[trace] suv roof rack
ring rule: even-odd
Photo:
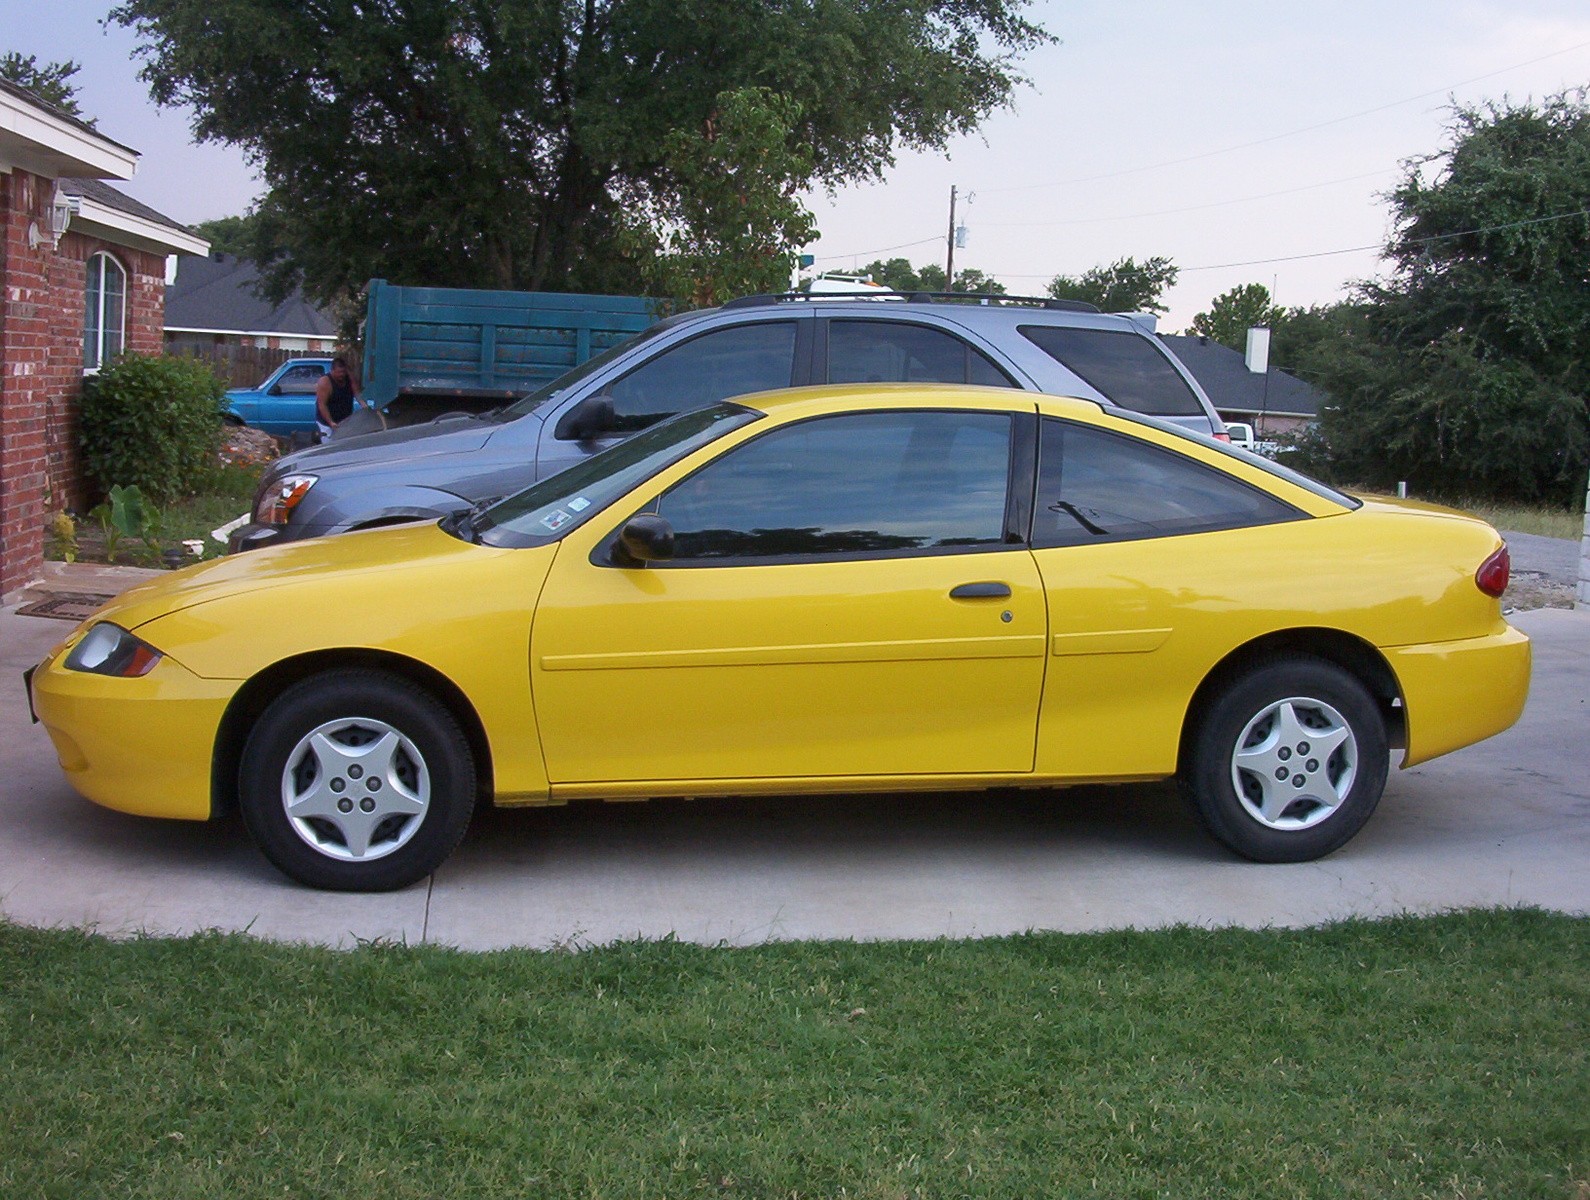
[[[964,292],[919,291],[909,292],[882,292],[874,288],[862,291],[817,293],[792,292],[743,296],[724,302],[720,307],[725,310],[769,306],[781,303],[800,302],[820,303],[831,301],[867,300],[876,303],[972,303],[994,307],[1016,306],[1039,307],[1048,310],[1099,313],[1101,309],[1090,303],[1071,299]]]

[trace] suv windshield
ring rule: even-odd
[[[654,473],[729,432],[762,417],[762,413],[731,403],[720,403],[710,407],[679,414],[487,508],[457,531],[485,544],[500,547],[525,547],[554,541],[581,524]]]

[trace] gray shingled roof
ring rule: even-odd
[[[138,153],[131,148],[106,136],[91,123],[69,113],[45,100],[36,93],[9,80],[0,78],[0,90],[27,101],[85,132],[110,144],[130,153]]]
[[[105,206],[174,230],[198,236],[194,231],[100,180],[80,178],[61,178],[58,182],[61,191],[69,195],[90,199]]]
[[[198,329],[322,337],[335,337],[337,325],[329,314],[311,304],[297,291],[280,305],[273,305],[257,292],[259,277],[255,263],[232,255],[214,254],[207,256],[179,255],[175,282],[166,288],[165,327],[176,329]]]
[[[1161,335],[1163,342],[1192,373],[1219,411],[1257,414],[1263,412],[1280,416],[1317,417],[1326,395],[1308,383],[1276,367],[1271,367],[1266,376],[1248,370],[1242,353],[1207,338],[1194,335]]]

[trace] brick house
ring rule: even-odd
[[[77,419],[84,378],[122,350],[160,353],[168,255],[208,252],[208,243],[184,227],[102,182],[132,177],[139,154],[38,99],[27,90],[0,79],[0,603],[10,602],[40,572],[48,514],[87,501],[76,442]]]

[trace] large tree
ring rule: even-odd
[[[664,160],[669,176],[660,186],[642,190],[628,211],[631,233],[645,259],[645,272],[657,290],[699,306],[715,305],[739,295],[784,292],[790,285],[798,248],[815,237],[815,223],[789,181],[810,176],[811,154],[805,146],[791,144],[791,130],[799,120],[800,106],[767,90],[750,88],[720,94],[718,106],[699,131],[674,131],[664,142]]]
[[[1379,485],[1405,479],[1430,492],[1570,501],[1582,497],[1590,455],[1590,249],[1590,113],[1583,91],[1532,104],[1496,104],[1455,109],[1447,150],[1408,162],[1403,182],[1392,194],[1396,225],[1386,255],[1393,267],[1387,280],[1361,288],[1362,321],[1331,357],[1316,361],[1335,402],[1324,413],[1323,430],[1341,474]]]
[[[627,196],[670,187],[669,138],[702,130],[725,91],[765,87],[799,106],[790,143],[810,150],[809,177],[782,181],[795,187],[878,177],[898,147],[939,148],[1008,102],[1019,81],[1014,56],[1050,37],[1021,14],[1028,0],[829,0],[816,4],[770,4],[757,0],[404,0],[125,0],[111,14],[142,37],[143,75],[158,102],[194,106],[196,136],[245,147],[268,187],[258,209],[275,285],[298,283],[323,301],[377,274],[401,283],[626,291],[636,283]]]
[[[1060,275],[1052,279],[1046,290],[1050,296],[1060,299],[1071,299],[1093,304],[1105,312],[1166,312],[1166,306],[1161,299],[1165,290],[1174,285],[1179,271],[1169,258],[1154,256],[1139,263],[1129,256],[1109,265],[1091,268],[1078,277]]]

